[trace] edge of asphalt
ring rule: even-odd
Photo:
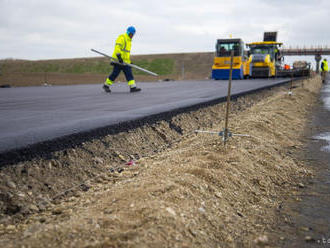
[[[225,102],[227,100],[227,96],[223,97],[217,98],[196,104],[189,106],[176,108],[171,110],[132,120],[98,128],[84,132],[68,135],[54,139],[33,144],[21,148],[3,151],[0,152],[0,168],[7,165],[10,165],[25,161],[31,160],[35,158],[51,158],[51,154],[54,152],[66,149],[72,148],[86,141],[99,138],[108,135],[112,135],[140,127],[147,124],[152,124],[162,120],[170,121],[171,118],[179,114],[198,110],[210,106]],[[275,84],[269,86],[265,86],[255,89],[231,95],[231,100],[236,100],[237,98],[249,95],[289,84],[294,81],[304,80],[308,77],[296,78],[284,79]]]

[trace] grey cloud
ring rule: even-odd
[[[119,1],[109,0],[73,0],[69,1],[61,0],[54,1],[36,0],[0,0],[0,58],[12,57],[16,58],[37,59],[76,57],[95,56],[88,51],[92,47],[102,49],[108,52],[112,52],[114,41],[118,34],[123,33],[128,25],[136,25],[137,33],[134,39],[132,54],[181,52],[213,51],[216,38],[233,36],[242,38],[246,42],[262,40],[263,30],[279,30],[279,39],[289,45],[330,44],[330,34],[326,31],[326,25],[329,21],[328,10],[330,6],[330,2],[323,0],[318,1],[298,0],[294,1],[274,0],[211,0],[205,1],[195,0],[141,1],[123,0]]]

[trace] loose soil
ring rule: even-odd
[[[247,134],[251,137],[232,137],[225,147],[220,136],[205,134],[195,134],[194,129],[222,131],[224,123],[225,104],[219,104],[191,112],[176,115],[169,120],[160,121],[117,134],[85,142],[73,148],[52,153],[51,158],[36,158],[32,160],[1,167],[0,198],[0,246],[13,247],[252,247],[262,246],[278,247],[278,238],[271,235],[278,226],[278,217],[283,201],[299,193],[304,182],[312,178],[314,173],[306,160],[300,158],[305,143],[304,130],[307,117],[317,98],[321,83],[319,76],[308,80],[297,82],[292,95],[283,87],[240,98],[232,104],[229,127],[233,133]]]

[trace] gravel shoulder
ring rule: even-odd
[[[279,224],[279,212],[284,201],[300,192],[301,186],[315,174],[308,164],[312,162],[299,158],[306,141],[304,134],[308,116],[317,99],[321,84],[319,77],[297,82],[292,95],[288,95],[288,90],[284,87],[237,99],[233,104],[229,127],[233,133],[247,134],[251,137],[233,137],[224,147],[220,136],[194,133],[194,129],[222,131],[224,124],[225,104],[219,104],[192,112],[180,114],[169,119],[117,134],[86,142],[75,148],[54,152],[50,158],[37,159],[1,168],[0,199],[0,245],[8,247],[214,247],[252,247],[261,246],[278,247],[279,241],[272,234]]]

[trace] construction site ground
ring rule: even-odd
[[[317,101],[321,83],[319,76],[301,81],[296,81],[292,96],[288,94],[288,87],[279,87],[239,98],[232,104],[229,127],[233,133],[246,134],[251,137],[232,137],[225,147],[220,136],[205,134],[196,134],[193,130],[222,130],[224,126],[225,102],[191,112],[178,114],[169,120],[160,121],[120,133],[85,142],[72,148],[54,152],[47,158],[43,157],[2,167],[0,187],[0,247],[259,247],[279,247],[289,243],[292,233],[280,231],[279,227],[294,225],[288,216],[281,211],[288,201],[301,201],[299,196],[316,172],[305,154],[310,112]],[[310,245],[311,240],[306,237],[303,244]]]

